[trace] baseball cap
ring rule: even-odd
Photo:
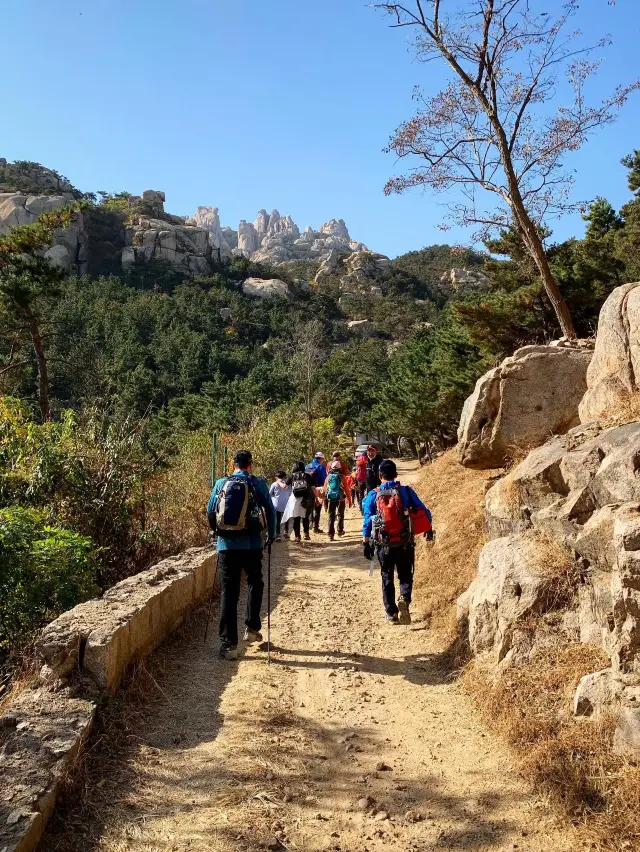
[[[325,457],[323,453],[321,451],[317,451],[315,455],[315,458],[323,458]]]

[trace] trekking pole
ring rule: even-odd
[[[272,545],[270,540],[267,546],[268,557],[267,574],[267,643],[268,663],[270,666],[271,658],[271,625],[270,621],[271,611],[271,551]]]
[[[213,609],[214,598],[218,569],[219,556],[220,555],[216,554],[216,563],[212,588],[210,594],[209,601],[209,605],[204,637],[204,644],[206,644],[209,626]]]

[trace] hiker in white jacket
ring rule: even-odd
[[[285,523],[284,533],[282,533],[281,526],[283,515],[287,505],[291,492],[291,486],[287,478],[285,471],[277,471],[275,480],[270,487],[269,492],[277,517],[275,542],[280,541],[283,534],[285,538],[289,538],[288,529],[288,523]]]

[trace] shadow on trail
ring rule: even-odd
[[[219,599],[215,599],[205,645],[204,639],[209,603],[201,605],[165,643],[130,672],[115,698],[99,698],[95,727],[74,774],[74,782],[64,791],[39,847],[40,852],[88,852],[104,848],[101,839],[112,824],[122,820],[122,807],[131,808],[134,821],[140,776],[139,761],[147,759],[152,765],[160,750],[184,750],[217,738],[224,720],[219,708],[222,693],[238,672],[238,663],[220,660],[218,656]],[[289,571],[289,554],[286,548],[274,548],[271,581],[271,606],[276,606]],[[246,596],[246,579],[243,574],[241,597],[238,608],[238,629],[242,637]],[[253,645],[243,650],[242,640],[239,645],[240,656],[263,657],[267,666],[267,654]],[[264,635],[266,639],[266,587],[267,557],[265,553],[263,564],[265,592],[262,610]]]
[[[360,653],[338,652],[326,650],[290,649],[272,646],[278,656],[273,658],[272,664],[281,665],[293,665],[297,668],[306,669],[348,669],[356,672],[364,672],[387,677],[401,677],[416,685],[430,686],[451,683],[457,675],[450,668],[451,654],[449,649],[436,653],[409,655],[400,660],[365,655]],[[388,628],[392,630],[403,628]]]

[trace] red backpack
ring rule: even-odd
[[[387,488],[383,489],[376,489],[376,515],[373,522],[373,538],[379,544],[390,548],[405,546],[412,538],[411,524],[409,514],[403,505],[400,493],[397,488]]]

